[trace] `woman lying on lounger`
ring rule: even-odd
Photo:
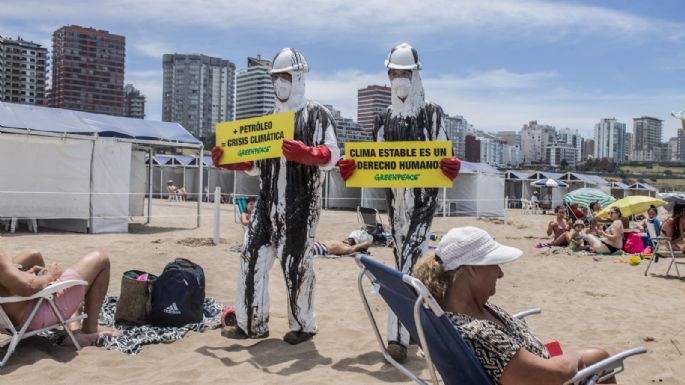
[[[577,371],[610,356],[603,349],[574,350],[566,347],[561,354],[558,343],[547,344],[551,350],[532,334],[525,322],[515,319],[503,310],[487,301],[495,292],[497,280],[504,276],[499,265],[514,261],[522,254],[521,250],[499,244],[484,230],[472,226],[451,229],[442,239],[434,255],[423,256],[413,270],[413,275],[422,281],[445,311],[452,322],[483,364],[485,371],[495,384],[510,385],[560,385],[574,376]],[[612,377],[607,383],[615,383]]]
[[[613,253],[623,249],[623,245],[624,227],[621,212],[619,208],[614,206],[609,209],[609,216],[612,223],[610,227],[606,230],[599,230],[600,236],[599,238],[590,234],[587,234],[585,239],[591,250],[597,253]]]
[[[12,258],[0,251],[0,296],[17,296],[28,297],[34,295],[53,283],[68,280],[86,280],[89,286],[74,286],[54,294],[54,302],[64,318],[69,318],[83,306],[88,317],[82,321],[82,325],[70,324],[80,346],[89,346],[101,335],[113,335],[112,331],[100,330],[98,326],[98,318],[103,301],[107,292],[110,274],[110,264],[108,256],[102,252],[92,252],[82,257],[72,266],[64,270],[56,263],[46,265],[40,252],[34,251],[23,252]],[[22,327],[34,305],[37,300],[3,304],[4,308],[16,328]],[[43,328],[58,323],[57,319],[48,302],[43,301],[27,330],[29,331]],[[65,339],[65,343],[71,342]]]

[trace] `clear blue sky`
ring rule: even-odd
[[[366,85],[387,83],[383,63],[389,49],[402,41],[416,46],[425,68],[422,72],[427,98],[442,105],[447,113],[463,115],[478,128],[488,131],[520,129],[527,121],[579,129],[584,136],[591,136],[593,125],[604,117],[615,117],[632,131],[632,118],[646,115],[664,119],[664,140],[675,135],[679,122],[669,116],[670,111],[685,109],[685,4],[682,0],[584,1],[573,2],[510,0],[467,1],[447,0],[401,1],[381,0],[353,1],[236,0],[74,1],[2,0],[0,7],[0,35],[25,38],[51,47],[51,32],[64,25],[90,26],[127,36],[126,79],[144,92],[148,101],[146,108],[149,119],[161,119],[162,57],[164,53],[199,53],[227,58],[243,69],[248,55],[261,54],[269,59],[281,48],[291,46],[302,51],[312,67],[307,80],[309,98],[337,107],[346,116],[356,118],[356,89]]]

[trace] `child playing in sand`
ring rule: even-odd
[[[583,221],[579,219],[575,221],[573,228],[570,233],[569,238],[569,249],[573,252],[587,250],[588,248],[584,242],[584,229],[585,227]]]

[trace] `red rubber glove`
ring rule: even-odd
[[[223,168],[228,170],[245,171],[251,170],[253,166],[253,162],[249,161],[241,162],[237,163],[223,164],[219,164],[219,160],[223,154],[223,148],[216,146],[211,151],[212,155],[211,155],[213,163],[215,167]]]
[[[354,159],[346,160],[348,159],[341,159],[338,164],[339,166],[341,176],[345,181],[350,178],[353,174],[356,168],[356,164]]]
[[[317,166],[325,164],[330,161],[331,157],[330,150],[325,145],[321,145],[314,147],[307,146],[303,142],[284,139],[282,147],[284,157],[289,161],[311,166]]]
[[[443,174],[452,180],[454,180],[458,176],[460,168],[461,163],[459,159],[455,156],[451,158],[445,158],[441,159],[440,163],[440,167]]]

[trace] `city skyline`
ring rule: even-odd
[[[422,72],[427,98],[441,104],[449,115],[463,115],[477,128],[485,131],[518,130],[531,119],[560,128],[578,129],[583,137],[590,138],[595,122],[612,116],[623,123],[644,115],[664,120],[663,140],[675,136],[680,123],[669,116],[669,111],[682,109],[685,104],[685,91],[677,80],[685,70],[685,25],[678,19],[683,6],[677,1],[635,2],[604,1],[600,7],[591,2],[494,1],[484,5],[474,2],[412,1],[399,5],[385,1],[340,6],[332,3],[304,9],[298,1],[267,2],[257,10],[247,2],[218,2],[209,8],[198,2],[170,0],[148,3],[102,1],[97,3],[66,2],[7,4],[0,13],[4,36],[19,36],[50,48],[51,32],[64,25],[77,24],[127,36],[126,83],[133,83],[147,97],[146,114],[149,119],[161,120],[162,80],[162,54],[191,52],[226,58],[236,63],[244,63],[244,58],[259,54],[268,59],[286,45],[297,47],[304,53],[313,70],[308,76],[308,97],[336,107],[346,117],[356,118],[356,91],[370,84],[388,84],[383,61],[391,47],[404,40],[416,46],[425,68]],[[272,22],[283,19],[289,23]]]

